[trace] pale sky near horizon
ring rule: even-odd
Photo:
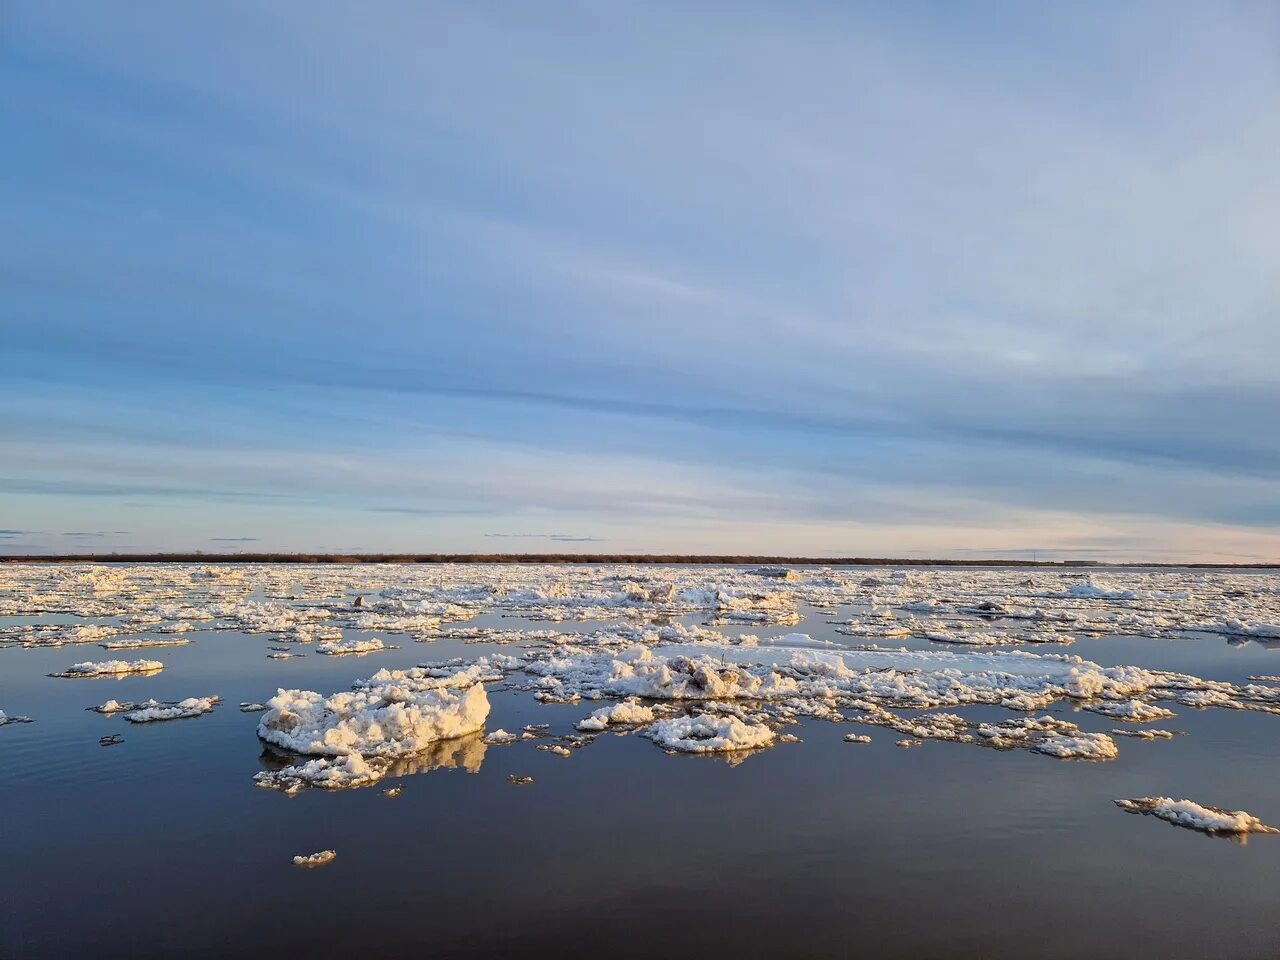
[[[1280,7],[1264,2],[1005,3],[639,2],[106,3],[14,0],[0,7],[0,360],[0,553],[178,549],[703,552],[1241,560],[1280,560]]]

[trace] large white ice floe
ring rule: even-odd
[[[311,691],[281,689],[268,702],[257,732],[264,741],[297,753],[332,756],[356,754],[391,758],[419,752],[434,741],[461,736],[482,729],[489,712],[489,701],[483,686],[477,683],[460,690],[445,685],[421,690],[395,681],[327,696]]]
[[[113,660],[97,662],[86,661],[74,664],[61,673],[50,674],[55,677],[75,678],[117,677],[135,674],[148,674],[162,671],[164,664],[160,661],[139,659],[132,661]]]
[[[755,749],[772,745],[776,735],[770,727],[764,724],[746,722],[732,715],[695,714],[659,721],[641,731],[642,735],[668,750],[691,753],[724,752]]]
[[[1131,813],[1151,815],[1175,825],[1212,834],[1280,834],[1280,829],[1265,824],[1256,817],[1244,811],[1232,811],[1200,804],[1189,800],[1164,797],[1144,797],[1140,798],[1116,800],[1116,805]]]
[[[385,776],[389,762],[424,752],[438,742],[481,731],[490,710],[484,686],[475,680],[479,670],[463,670],[441,676],[428,676],[426,670],[380,672],[372,679],[358,682],[354,690],[326,696],[312,691],[281,689],[269,700],[257,730],[261,740],[290,752],[323,758],[276,771],[265,772],[256,778],[260,785],[288,788],[299,783],[328,787],[364,785]]]

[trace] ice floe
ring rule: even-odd
[[[1129,812],[1154,816],[1177,826],[1212,834],[1280,834],[1280,828],[1266,825],[1256,817],[1244,811],[1232,811],[1204,805],[1185,799],[1176,800],[1166,797],[1143,797],[1141,798],[1115,800],[1116,805]]]
[[[770,745],[777,734],[767,725],[744,722],[734,716],[697,714],[659,721],[641,731],[641,735],[672,751],[694,753],[733,751],[754,749]]]
[[[370,639],[354,639],[342,641],[337,641],[320,644],[315,648],[317,653],[330,656],[353,655],[361,655],[397,648],[386,644],[380,639],[375,637]]]
[[[310,854],[304,855],[295,855],[292,859],[292,863],[297,866],[308,867],[315,867],[322,866],[333,861],[336,857],[336,852],[331,849],[327,849]]]
[[[192,642],[186,639],[141,638],[143,639],[129,639],[109,641],[98,643],[102,648],[110,650],[127,650],[151,648],[186,646]]]
[[[61,673],[49,674],[54,677],[69,678],[119,677],[127,675],[156,673],[162,670],[164,665],[161,661],[139,659],[134,661],[115,660],[96,662],[82,662],[74,664]]]
[[[188,698],[169,705],[150,705],[124,713],[124,720],[138,724],[151,722],[193,718],[211,712],[221,699],[218,695],[199,698]]]
[[[602,731],[610,725],[638,725],[652,722],[655,718],[653,709],[640,703],[634,699],[627,699],[608,707],[597,709],[588,717],[576,724],[576,728],[581,731]]]

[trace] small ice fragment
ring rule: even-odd
[[[241,702],[239,705],[239,710],[246,713],[261,712],[266,710],[267,706],[261,703],[247,702]]]
[[[537,750],[548,752],[561,757],[566,757],[571,756],[572,752],[570,749],[556,744],[541,744],[537,746]]]
[[[652,708],[643,705],[633,697],[610,706],[598,709],[589,716],[576,724],[577,730],[591,732],[604,730],[608,725],[638,725],[652,722],[655,718]]]
[[[396,786],[384,790],[383,795],[389,798],[397,798],[403,793],[403,786]]]
[[[1120,736],[1144,739],[1171,739],[1177,735],[1176,732],[1161,729],[1143,728],[1137,729],[1113,729],[1110,733],[1114,736]]]
[[[509,774],[507,778],[509,782],[518,785],[529,785],[534,782],[534,778],[531,776],[525,776],[513,774]]]
[[[1083,704],[1084,709],[1113,719],[1139,723],[1174,717],[1175,713],[1165,708],[1153,705],[1137,699],[1130,699],[1123,701],[1102,701]]]
[[[144,638],[142,639],[131,639],[108,641],[99,643],[100,647],[110,650],[125,650],[164,647],[175,647],[187,645],[192,642],[188,639],[176,639]]]
[[[148,706],[125,713],[124,718],[131,723],[144,723],[197,717],[212,711],[221,698],[216,695],[202,698],[188,698],[175,704],[152,706]]]
[[[106,736],[100,737],[98,742],[100,746],[105,746],[116,745],[124,742],[123,736],[119,734],[112,734]]]
[[[520,739],[518,736],[500,728],[488,734],[484,739],[486,744],[495,745],[503,745],[512,743]]]
[[[845,735],[843,738],[844,742],[865,744],[872,742],[871,737],[864,735],[851,733]]]
[[[896,741],[896,745],[903,748],[913,748],[922,745],[924,741],[919,739],[911,738],[904,738]]]
[[[314,853],[306,855],[297,855],[292,858],[293,865],[311,868],[325,865],[336,859],[336,853],[332,848]]]
[[[94,662],[89,661],[73,664],[64,671],[49,676],[64,678],[87,678],[136,674],[146,674],[158,672],[163,669],[163,662],[151,660],[122,661],[116,659],[110,661]]]
[[[396,647],[387,645],[379,638],[373,638],[366,640],[355,639],[343,641],[337,641],[320,644],[315,648],[317,653],[328,656],[361,655],[385,650],[396,649]]]

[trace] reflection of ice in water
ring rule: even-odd
[[[361,757],[357,754],[335,757],[305,757],[265,744],[260,760],[264,769],[253,777],[258,786],[293,794],[306,787],[329,789],[359,788],[379,784],[389,778],[413,776],[438,770],[459,769],[469,773],[478,773],[488,748],[482,731],[460,737],[433,742],[420,752],[392,760]]]

